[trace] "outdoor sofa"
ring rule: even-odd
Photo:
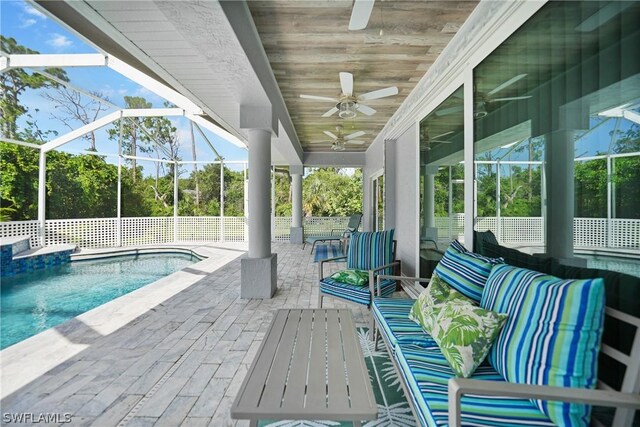
[[[594,350],[590,352],[579,340],[555,349],[562,356],[568,355],[567,360],[581,360],[584,365],[592,364],[592,375],[600,364],[598,379],[593,374],[589,388],[566,387],[548,386],[549,378],[544,376],[523,377],[517,381],[506,381],[494,366],[500,360],[490,363],[486,359],[468,379],[456,377],[435,341],[423,328],[408,317],[415,300],[394,298],[375,298],[371,308],[375,326],[374,337],[377,346],[380,334],[398,375],[417,422],[423,426],[447,425],[451,426],[468,425],[504,426],[587,425],[590,418],[604,418],[607,422],[595,425],[634,426],[634,414],[640,407],[640,320],[637,311],[638,299],[625,303],[624,312],[620,310],[620,292],[627,292],[629,296],[637,296],[640,279],[617,273],[604,282],[606,309],[600,304],[600,332],[602,332],[602,317],[605,317],[603,339],[591,343]],[[530,336],[520,342],[511,342],[508,347],[515,350],[507,356],[506,363],[517,359],[522,363],[522,371],[543,369],[545,362],[537,352],[540,348],[532,350],[534,338]],[[535,313],[517,312],[524,304],[503,301],[500,312],[506,312],[512,318],[535,324],[539,323]],[[502,272],[519,272],[532,278],[537,272],[505,264],[490,267],[489,280],[497,280],[491,274]],[[556,265],[555,269],[572,278],[595,277],[590,269],[564,269]],[[506,323],[495,341],[505,343],[503,333],[512,338],[517,337],[516,325]],[[552,343],[560,340],[558,331],[549,328],[539,342]],[[540,263],[540,258],[511,253],[521,265]],[[399,279],[427,283],[431,279],[423,279],[380,275],[377,280]],[[586,321],[598,321],[598,306],[592,304],[595,315],[587,317]],[[527,284],[502,283],[507,289],[511,286],[526,290]],[[584,349],[586,355],[571,354],[578,349]],[[568,307],[557,306],[553,311],[557,313]],[[494,344],[489,353],[494,355],[498,344]],[[602,390],[589,389],[596,385]],[[502,278],[520,277],[506,275]],[[589,405],[596,405],[591,412]],[[610,407],[618,408],[613,412]]]

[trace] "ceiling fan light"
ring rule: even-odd
[[[339,104],[339,112],[338,114],[340,118],[345,119],[350,119],[356,117],[356,109],[355,102],[351,101],[344,101]]]
[[[339,141],[335,141],[332,146],[332,149],[335,151],[344,151],[345,149],[345,145],[343,142]]]
[[[475,106],[474,113],[473,112],[474,119],[479,119],[485,117],[488,113],[484,102],[480,102]]]

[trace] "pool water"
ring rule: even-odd
[[[640,259],[636,258],[628,258],[600,256],[595,256],[581,255],[580,257],[587,259],[587,265],[589,268],[602,269],[619,272],[635,276],[640,278]]]
[[[198,261],[196,257],[190,255],[173,253],[171,254],[151,254],[115,257],[96,260],[76,261],[58,267],[1,279],[0,301],[0,348],[4,348],[75,317],[98,306],[153,282]]]

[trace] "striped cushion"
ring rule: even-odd
[[[493,266],[505,262],[500,258],[489,258],[469,251],[457,241],[453,241],[436,267],[434,271],[448,284],[464,295],[473,300],[479,302],[481,298],[484,286]]]
[[[371,294],[368,286],[358,286],[342,283],[329,278],[325,278],[320,281],[320,288],[321,292],[363,305],[369,305],[371,302]],[[380,284],[381,290],[381,296],[387,296],[393,294],[396,288],[396,281],[392,280],[382,280]]]
[[[489,361],[507,381],[520,383],[585,388],[594,388],[596,384],[597,359],[603,327],[604,309],[604,284],[602,279],[576,280],[565,280],[533,271],[504,264],[494,267],[488,280],[482,297],[481,306],[490,310],[508,314],[508,318],[489,355]],[[537,407],[559,425],[588,425],[590,409],[587,405],[533,400]]]
[[[418,419],[422,426],[448,426],[448,380],[455,376],[449,364],[437,347],[429,349],[404,343],[397,343],[394,355],[410,392],[408,397],[413,401]],[[463,426],[553,426],[554,424],[527,399],[465,395],[461,401],[461,420]],[[475,379],[505,382],[503,378],[485,361],[476,370],[471,378]]]
[[[347,268],[351,269],[370,270],[393,262],[393,243],[394,229],[380,232],[354,232],[351,236],[347,256]],[[386,271],[378,274],[392,274],[392,271]]]
[[[376,320],[380,330],[386,340],[391,346],[391,350],[394,351],[395,344],[399,341],[405,343],[411,343],[425,347],[431,347],[436,346],[435,341],[427,334],[423,330],[418,324],[408,318],[408,314],[415,300],[411,299],[387,298],[375,298],[372,307],[372,314]]]

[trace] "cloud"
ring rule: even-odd
[[[46,19],[46,15],[41,12],[32,6],[28,4],[24,3],[23,8],[24,12],[32,16],[34,16],[41,19]]]
[[[26,28],[31,26],[37,23],[37,20],[32,18],[23,19],[25,18],[21,19],[21,20],[20,28]]]
[[[52,38],[46,41],[48,42],[46,43],[58,50],[63,50],[73,45],[73,42],[63,35],[58,33],[51,33]]]

